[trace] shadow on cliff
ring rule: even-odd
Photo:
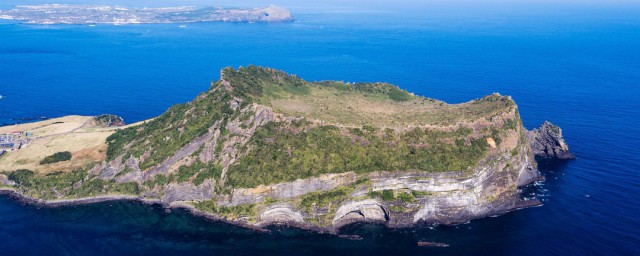
[[[537,158],[536,160],[538,164],[538,168],[542,175],[552,174],[554,173],[561,172],[567,169],[566,166],[568,166],[572,162],[576,160],[572,159],[539,159]]]

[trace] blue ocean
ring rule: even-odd
[[[222,68],[254,64],[281,69],[309,80],[378,81],[390,82],[414,93],[454,103],[464,102],[495,92],[512,96],[518,105],[525,126],[531,130],[547,119],[560,126],[576,160],[539,166],[547,180],[528,189],[528,193],[541,199],[544,205],[457,225],[394,230],[375,225],[350,226],[343,232],[364,237],[356,241],[284,227],[273,227],[269,235],[199,218],[179,210],[166,211],[160,207],[125,201],[53,208],[40,208],[22,203],[6,195],[0,195],[0,255],[366,255],[640,255],[640,4],[631,2],[506,3],[498,1],[482,4],[467,2],[368,2],[356,0],[349,4],[337,0],[308,6],[298,1],[275,3],[291,9],[296,19],[294,23],[270,24],[216,23],[112,26],[48,25],[26,25],[11,21],[0,21],[0,124],[6,125],[74,114],[84,115],[117,114],[130,123],[157,116],[173,104],[187,102],[209,87]],[[445,248],[417,248],[416,241],[434,241],[450,244]],[[7,9],[26,1],[12,0],[0,2],[0,8]],[[180,1],[174,5],[205,4],[197,1]],[[263,1],[252,1],[249,6],[268,4]],[[170,4],[165,1],[153,1],[153,5]]]

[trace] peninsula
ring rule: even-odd
[[[187,6],[179,7],[147,8],[129,8],[117,6],[95,5],[44,4],[46,5],[25,5],[9,10],[0,10],[0,19],[21,21],[30,24],[114,24],[118,25],[127,24],[172,23],[217,22],[285,22],[292,21],[293,17],[289,10],[274,5],[262,8],[246,9],[200,8]]]
[[[409,227],[426,223],[453,224],[539,204],[537,200],[520,196],[522,187],[541,178],[535,158],[572,158],[559,127],[547,122],[541,128],[530,132],[523,127],[517,106],[511,97],[494,94],[460,104],[452,104],[412,94],[388,83],[349,83],[330,81],[311,82],[275,69],[250,66],[223,69],[219,80],[190,102],[173,106],[157,118],[126,126],[115,116],[85,117],[70,117],[14,126],[0,127],[0,133],[31,132],[30,143],[18,150],[8,151],[0,158],[0,183],[3,189],[39,203],[51,205],[121,199],[133,199],[160,203],[167,207],[181,207],[211,218],[257,228],[275,224],[285,224],[321,231],[336,232],[344,225],[356,222],[379,222],[391,227]]]

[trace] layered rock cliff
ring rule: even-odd
[[[333,230],[353,222],[380,222],[392,227],[406,227],[424,223],[458,223],[536,204],[535,200],[526,201],[520,197],[520,187],[539,179],[535,157],[567,158],[570,154],[559,129],[547,122],[539,129],[529,132],[524,129],[516,105],[510,97],[494,94],[462,104],[453,105],[414,95],[388,84],[376,83],[309,82],[277,70],[250,66],[236,70],[229,68],[222,70],[220,81],[213,83],[210,90],[188,103],[174,106],[161,116],[137,126],[120,130],[108,138],[107,158],[84,171],[73,171],[74,175],[62,173],[56,179],[65,181],[44,186],[32,181],[52,179],[26,173],[7,175],[20,183],[20,191],[29,196],[48,200],[87,197],[109,194],[130,194],[142,199],[157,200],[170,207],[185,207],[223,219],[247,225],[261,226],[285,223],[314,229]]]

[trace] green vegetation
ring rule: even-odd
[[[157,185],[165,185],[171,182],[182,182],[191,181],[194,185],[198,186],[202,184],[206,179],[220,177],[222,172],[222,168],[219,164],[205,163],[198,160],[191,165],[187,166],[182,166],[179,168],[177,173],[169,175],[160,174],[156,175],[152,178],[145,181],[144,184],[147,187],[152,189]]]
[[[230,187],[252,187],[310,177],[327,173],[391,171],[466,171],[487,153],[486,136],[494,135],[491,130],[470,136],[474,131],[466,128],[450,131],[420,128],[399,132],[388,127],[405,127],[409,124],[422,124],[449,125],[458,122],[489,118],[516,107],[511,99],[496,94],[462,104],[451,105],[438,101],[413,95],[390,84],[380,83],[307,82],[295,76],[273,69],[251,66],[237,69],[227,68],[222,71],[221,80],[213,84],[209,91],[198,96],[191,102],[174,106],[150,122],[120,130],[108,137],[107,159],[112,160],[119,156],[124,158],[145,156],[140,164],[142,171],[156,166],[195,139],[205,134],[216,121],[220,121],[221,142],[234,135],[225,127],[228,121],[237,118],[244,121],[254,113],[236,111],[254,103],[264,104],[285,115],[306,117],[301,121],[290,123],[271,123],[259,128],[246,146],[240,150],[243,155],[230,167],[226,183]],[[222,167],[198,162],[181,168],[175,177],[158,178],[145,184],[149,186],[174,181],[191,181],[200,185],[206,178],[219,177]],[[322,120],[335,125],[313,126],[313,119]],[[219,154],[223,144],[217,143],[214,153]],[[498,132],[494,138],[498,144],[501,140]],[[509,128],[518,124],[506,123]]]
[[[58,152],[46,157],[42,160],[41,159],[40,164],[44,165],[45,164],[49,164],[58,162],[67,161],[71,160],[72,156],[71,152],[65,151],[63,152]]]
[[[392,190],[383,190],[381,194],[381,198],[386,201],[391,201],[395,199],[395,198],[394,194]]]
[[[500,136],[500,131],[494,128],[492,128],[491,131],[491,136],[494,140],[496,143],[496,145],[500,145],[502,141]]]
[[[348,197],[354,190],[354,188],[350,186],[342,186],[332,190],[326,191],[320,191],[308,193],[300,197],[301,199],[300,206],[304,209],[309,213],[312,213],[311,207],[315,204],[316,207],[322,208],[326,207],[331,203],[339,201]]]
[[[405,212],[407,210],[404,206],[398,205],[392,205],[388,208],[392,211],[395,212]]]
[[[264,200],[264,204],[267,205],[274,204],[279,202],[279,200],[269,197],[266,197]]]
[[[520,120],[518,116],[515,116],[517,117],[513,119],[509,119],[505,121],[502,128],[506,130],[516,130],[517,128],[520,124]]]
[[[204,163],[198,160],[189,166],[181,166],[177,174],[177,182],[185,182],[195,175],[197,176],[193,180],[194,185],[199,185],[203,183],[205,179],[215,177],[220,177],[222,172],[222,168],[220,165],[208,163]]]
[[[422,197],[429,196],[433,195],[433,192],[425,191],[418,191],[412,190],[411,193],[414,197]]]
[[[108,159],[111,160],[122,154],[132,155],[137,158],[149,150],[150,157],[140,164],[140,168],[144,170],[156,165],[160,163],[191,141],[207,132],[210,126],[217,121],[223,120],[223,116],[229,116],[232,112],[227,103],[231,98],[230,94],[218,93],[209,93],[202,95],[192,102],[173,106],[169,110],[153,120],[139,126],[126,128],[118,131],[107,138],[108,145],[107,154]],[[125,150],[126,145],[130,145],[129,149]]]
[[[196,162],[189,166],[180,166],[177,175],[177,181],[180,182],[185,182],[187,181],[193,176],[200,171],[203,166],[203,162],[197,161]]]
[[[144,185],[150,188],[154,188],[157,185],[165,185],[174,180],[175,179],[175,175],[172,175],[166,176],[163,174],[157,174],[159,175],[155,175],[152,179],[145,180]]]
[[[83,183],[83,184],[80,188],[70,191],[69,196],[74,197],[80,197],[95,196],[100,194],[104,194],[106,191],[105,186],[109,183],[101,179],[94,179]]]
[[[25,169],[15,171],[9,174],[8,178],[19,184],[21,188],[26,189],[27,194],[39,198],[56,198],[56,192],[63,194],[66,191],[73,190],[73,185],[82,181],[85,176],[86,178],[87,172],[80,169],[69,172],[56,172],[46,175],[39,175],[29,170],[23,170]]]
[[[297,133],[288,132],[287,125],[282,123],[269,123],[257,131],[249,143],[249,148],[253,148],[247,155],[231,166],[227,177],[228,184],[234,187],[254,187],[261,184],[271,184],[315,176],[327,173],[340,173],[352,171],[359,173],[365,173],[378,171],[413,170],[432,172],[455,171],[465,171],[485,155],[487,148],[486,140],[482,138],[470,140],[469,145],[443,142],[447,139],[466,139],[471,132],[470,129],[461,128],[453,132],[446,132],[424,129],[417,129],[397,135],[381,135],[352,128],[347,136],[336,126],[321,126]],[[306,122],[298,122],[288,128],[305,127]]]
[[[388,92],[389,98],[395,101],[407,101],[411,99],[412,97],[409,93],[396,87],[392,87],[390,91]]]
[[[84,181],[88,174],[85,170],[79,169],[68,172],[62,172],[60,171],[43,175],[36,174],[32,171],[23,169],[8,173],[7,177],[17,183],[26,195],[36,198],[49,199],[55,199],[61,196],[76,198],[94,196],[107,193],[128,194],[137,195],[140,191],[137,184],[133,182],[129,183],[117,184],[112,181],[105,181],[101,179],[95,179]]]
[[[101,179],[94,179],[86,182],[81,185],[78,189],[74,189],[70,191],[69,196],[78,198],[85,197],[94,196],[107,193],[124,194],[135,195],[139,194],[140,190],[137,183],[133,182],[125,183],[118,184],[112,181],[105,181]]]
[[[416,201],[416,199],[412,193],[401,192],[396,194],[396,198],[397,198],[403,202],[406,203],[412,203]]]
[[[368,196],[375,198],[379,198],[385,201],[389,202],[399,200],[405,203],[414,203],[418,200],[415,198],[426,195],[429,193],[414,191],[401,191],[386,189],[381,191],[370,191]]]
[[[367,194],[371,197],[374,198],[380,198],[385,201],[391,201],[395,200],[395,197],[392,190],[383,190],[381,191],[371,191]]]
[[[137,195],[140,193],[140,189],[137,183],[135,182],[126,182],[128,183],[113,184],[110,190],[111,192],[115,192],[123,194]]]
[[[247,217],[251,219],[257,216],[256,204],[248,204],[228,207],[222,206],[217,206],[213,200],[204,200],[206,201],[197,202],[194,206],[199,210],[215,214],[223,218],[232,219],[236,219],[242,217]]]
[[[374,94],[381,95],[386,95],[390,99],[394,101],[406,101],[416,98],[406,91],[399,88],[399,87],[386,83],[356,83],[350,84],[339,82],[328,81],[324,81],[319,83],[312,84],[316,86],[321,86],[327,88],[334,88],[342,92],[357,92]]]
[[[32,176],[33,178],[34,173],[33,171],[25,169],[21,169],[13,172],[6,176],[10,179],[20,185],[26,186],[30,185],[30,180]]]
[[[308,193],[300,197],[300,206],[304,209],[309,213],[311,213],[311,207],[315,204],[316,207],[324,208],[333,203],[339,203],[344,200],[348,198],[353,191],[360,186],[365,185],[370,185],[370,179],[362,178],[357,180],[353,183],[347,186],[341,186],[328,191],[317,191]]]
[[[115,177],[118,177],[128,173],[134,170],[128,166],[125,166],[123,170],[117,173]]]
[[[237,70],[230,68],[224,68],[222,78],[229,82],[233,86],[235,95],[251,100],[262,97],[275,98],[287,97],[292,94],[295,95],[304,95],[308,94],[308,83],[296,76],[293,76],[281,71],[269,68],[264,68],[251,65],[247,67],[242,67]]]
[[[124,121],[123,118],[115,115],[108,114],[105,114],[94,117],[94,121],[97,126],[109,127],[114,126],[119,126],[124,125]]]
[[[216,164],[211,167],[203,169],[201,172],[199,172],[193,180],[193,184],[197,186],[201,185],[206,179],[213,178],[218,178],[221,176],[222,172],[222,166]]]
[[[235,98],[243,99],[239,107],[245,107],[255,98],[263,94],[263,86],[269,88],[268,95],[277,94],[277,88],[281,87],[288,91],[304,93],[302,89],[292,89],[293,87],[304,84],[302,80],[285,74],[284,72],[251,66],[237,71],[230,68],[223,70],[223,77],[233,85],[233,91],[226,91],[223,82],[214,83],[208,92],[200,95],[191,102],[172,106],[164,113],[151,121],[137,126],[119,130],[107,138],[108,145],[107,154],[108,160],[112,160],[122,154],[125,160],[130,156],[138,157],[145,153],[149,152],[150,156],[140,163],[140,168],[145,170],[162,162],[188,143],[205,134],[216,121],[221,121],[221,131],[225,132],[226,121],[235,117],[238,113],[232,109],[230,102]]]

